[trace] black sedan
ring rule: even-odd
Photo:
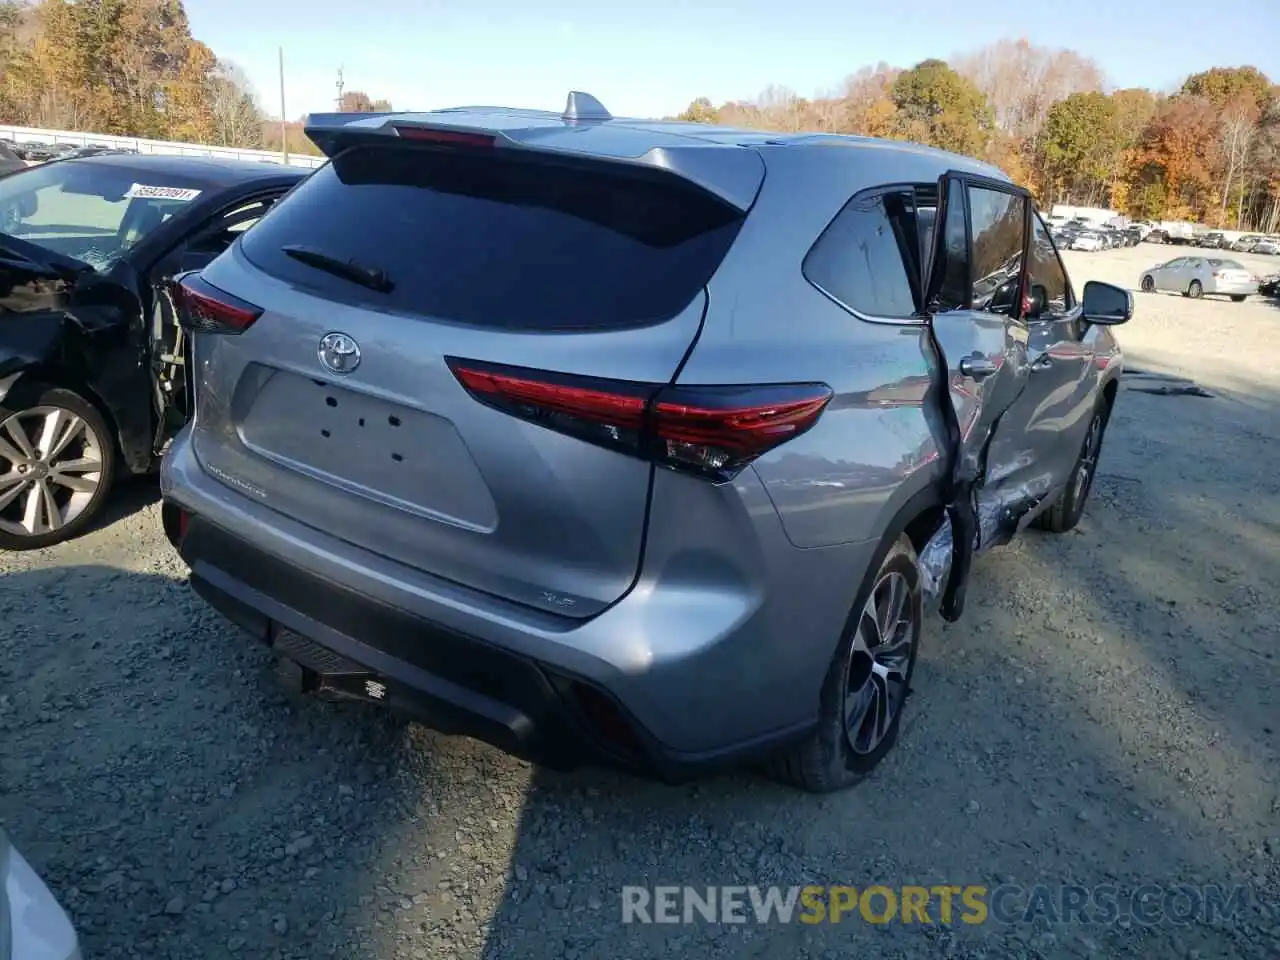
[[[185,421],[188,407],[184,341],[175,320],[169,281],[175,274],[207,265],[308,172],[282,165],[167,156],[101,155],[36,166],[0,179],[0,549],[31,549],[66,540],[84,529],[103,506],[115,477],[152,472],[168,439]]]

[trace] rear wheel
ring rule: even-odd
[[[1154,292],[1155,286],[1153,278],[1149,275],[1143,277],[1141,281],[1141,290],[1144,292]]]
[[[1192,280],[1187,290],[1187,295],[1194,299],[1200,298],[1203,294],[1202,284],[1197,280]]]
[[[1035,525],[1041,529],[1055,533],[1063,533],[1074,529],[1082,518],[1086,502],[1092,487],[1110,409],[1104,403],[1094,414],[1070,479],[1066,487],[1055,504],[1035,518]]]
[[[1246,295],[1232,295],[1231,300],[1238,303],[1246,301]]]
[[[110,490],[114,468],[114,441],[100,411],[72,390],[40,384],[21,384],[0,408],[0,549],[15,550],[37,549],[66,540],[83,531],[100,511]]]
[[[916,660],[923,621],[923,601],[916,554],[908,537],[902,536],[891,546],[865,593],[859,595],[822,688],[818,729],[810,738],[775,758],[772,771],[782,780],[811,792],[827,793],[857,784],[879,763],[895,743]]]

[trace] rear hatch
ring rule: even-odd
[[[347,149],[301,184],[199,279],[261,311],[250,327],[235,335],[197,334],[194,359],[202,375],[193,435],[196,454],[211,476],[282,513],[350,543],[468,587],[573,617],[595,614],[629,590],[640,560],[653,464],[478,403],[449,364],[498,364],[584,377],[662,384],[669,383],[699,332],[708,281],[738,234],[743,210],[668,171],[632,164],[557,157],[530,151],[396,142],[366,143]]]

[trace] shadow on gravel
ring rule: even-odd
[[[138,513],[159,501],[160,493],[156,476],[140,476],[118,480],[107,501],[102,513],[89,525],[81,536],[103,529]]]
[[[1261,849],[1278,816],[1276,605],[1280,581],[1280,397],[1267,410],[1215,400],[1122,391],[1088,516],[1073,535],[1031,535],[977,563],[969,613],[957,626],[931,623],[900,747],[870,780],[846,794],[812,798],[746,773],[670,789],[601,770],[564,775],[539,771],[471,742],[443,737],[371,709],[294,700],[275,683],[270,656],[211,612],[175,577],[86,565],[12,572],[0,580],[0,821],[70,908],[89,958],[546,958],[759,957],[1114,957],[1274,957],[1272,940],[1256,928],[1001,925],[827,924],[622,925],[623,885],[963,884],[1253,882],[1276,894],[1276,861]]]

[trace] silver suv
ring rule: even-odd
[[[818,792],[846,786],[871,769],[894,743],[927,609],[959,617],[972,555],[1032,523],[1065,531],[1081,518],[1122,363],[1110,326],[1131,317],[1128,291],[1090,282],[1078,299],[1028,193],[985,164],[915,145],[839,136],[786,135],[610,117],[594,97],[573,93],[564,113],[493,108],[309,117],[308,135],[331,157],[230,249],[178,290],[198,372],[194,420],[176,440],[162,468],[166,533],[191,566],[194,589],[286,660],[306,690],[410,709],[441,730],[470,734],[549,766],[609,758],[669,780],[708,766],[768,754],[783,777]]]

